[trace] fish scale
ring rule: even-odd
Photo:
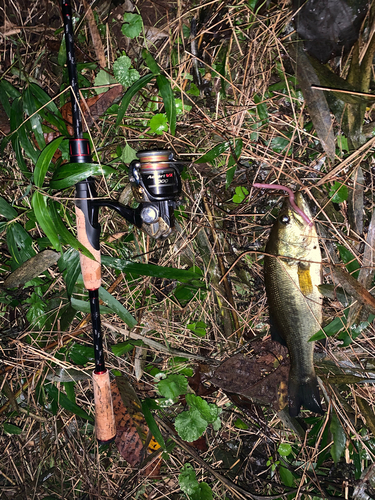
[[[322,297],[318,288],[321,283],[321,254],[318,242],[318,238],[314,224],[309,225],[292,208],[287,198],[272,229],[266,248],[264,263],[265,282],[270,314],[272,338],[288,346],[291,364],[288,390],[289,412],[291,416],[297,416],[302,405],[313,412],[324,413],[320,404],[320,396],[313,363],[314,342],[308,340],[321,328],[322,316]],[[312,220],[310,210],[302,194],[298,192],[295,196],[295,203]]]

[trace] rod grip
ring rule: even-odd
[[[79,242],[87,248],[95,258],[95,261],[85,256],[81,252],[80,257],[81,269],[85,288],[89,290],[97,290],[101,285],[101,265],[100,250],[96,250],[89,241],[87,236],[85,216],[82,210],[77,206],[75,207],[77,228],[77,235]]]
[[[114,439],[116,435],[116,429],[115,420],[112,401],[112,397],[110,383],[109,371],[107,370],[103,373],[97,373],[93,372],[93,385],[95,405],[95,422],[96,436],[99,443],[102,444],[108,443]]]

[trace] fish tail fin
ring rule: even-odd
[[[289,413],[291,417],[295,417],[299,414],[302,404],[306,409],[319,414],[324,414],[324,411],[321,406],[320,401],[321,397],[319,391],[317,378],[315,374],[302,380],[290,373],[289,380],[288,401],[289,399]]]

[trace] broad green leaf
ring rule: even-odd
[[[124,15],[124,23],[121,28],[122,33],[129,38],[134,38],[140,35],[143,25],[142,17],[139,14],[126,12]]]
[[[9,220],[11,220],[17,217],[18,215],[17,211],[7,202],[4,198],[0,197],[0,216],[2,216],[8,219]]]
[[[60,271],[62,271],[66,286],[67,294],[69,298],[73,292],[74,286],[77,280],[80,273],[80,265],[79,252],[73,248],[69,248],[60,258],[58,262],[59,267]]]
[[[35,112],[39,109],[35,98],[31,92],[30,86],[28,86],[23,93],[23,105],[24,111],[28,116],[29,122],[31,125],[31,129],[34,135],[34,137],[40,149],[44,149],[45,145],[44,133],[42,126],[42,119],[40,114]]]
[[[50,188],[60,190],[74,185],[78,182],[95,175],[102,176],[107,176],[115,172],[113,168],[107,165],[101,165],[94,163],[67,163],[69,164],[64,164],[57,168],[50,183]]]
[[[12,133],[12,145],[14,140],[18,139],[21,146],[24,150],[27,156],[36,164],[39,154],[34,147],[31,142],[27,134],[26,129],[26,124],[22,122],[24,122],[24,112],[22,99],[21,97],[14,100],[12,104],[10,116],[10,125]]]
[[[199,482],[198,490],[195,492],[190,496],[190,500],[212,500],[213,498],[213,492],[211,488],[206,482],[202,481],[203,482]]]
[[[347,186],[337,181],[335,181],[334,185],[330,187],[329,195],[333,203],[341,203],[347,200],[348,198],[348,190]]]
[[[178,479],[179,485],[181,489],[186,495],[190,496],[195,493],[199,489],[199,485],[194,468],[192,467],[190,463],[186,463],[182,468]]]
[[[242,203],[242,202],[246,197],[249,193],[249,192],[246,187],[241,186],[237,186],[235,189],[235,194],[233,197],[232,201],[237,204]]]
[[[245,430],[249,429],[248,423],[247,425],[242,419],[238,418],[234,421],[234,427],[239,428],[237,429]]]
[[[8,422],[5,422],[3,425],[3,429],[7,434],[16,435],[20,435],[23,431],[21,428],[15,425]]]
[[[73,297],[71,297],[71,304],[74,309],[84,313],[89,314],[91,311],[89,302],[87,301],[76,299]],[[112,314],[112,310],[110,308],[100,305],[100,313],[103,314]]]
[[[292,451],[292,448],[290,444],[288,443],[280,443],[279,447],[278,448],[278,452],[281,456],[285,456],[285,457],[290,455]]]
[[[137,321],[125,308],[120,302],[116,299],[106,290],[102,286],[99,289],[99,296],[105,304],[123,320],[130,329],[137,325]]]
[[[194,161],[197,163],[207,163],[205,162],[211,163],[221,154],[228,150],[230,147],[230,143],[228,142],[224,142],[217,145],[200,158]]]
[[[39,294],[34,291],[29,298],[24,301],[31,305],[28,307],[26,315],[27,319],[33,328],[42,329],[46,322],[47,318],[46,313],[48,310],[48,306],[43,300]]]
[[[43,231],[47,237],[50,241],[54,249],[61,252],[61,242],[55,225],[50,214],[49,209],[47,203],[47,197],[36,191],[33,196],[31,203],[37,220]]]
[[[199,321],[197,322],[186,325],[188,326],[185,326],[197,336],[199,337],[203,337],[206,336],[207,332],[206,330],[207,326],[206,323],[202,322],[203,321]]]
[[[143,48],[142,52],[142,56],[148,67],[151,71],[152,71],[153,75],[159,75],[160,73],[160,69],[156,61],[149,51]]]
[[[64,138],[62,136],[55,139],[46,146],[41,153],[35,166],[34,175],[34,183],[36,186],[41,188],[43,186],[44,180],[52,159],[54,155],[60,144]]]
[[[55,201],[51,201],[49,204],[49,213],[55,227],[56,231],[60,238],[62,244],[66,244],[79,251],[84,255],[91,259],[93,259],[92,253],[83,246],[73,235],[65,226],[58,212],[59,203]]]
[[[90,347],[85,345],[77,344],[79,343],[75,343],[69,348],[68,355],[73,363],[83,366],[90,361],[94,361],[95,357],[94,347]]]
[[[284,137],[274,137],[270,142],[270,146],[273,151],[279,153],[285,152],[285,151],[290,145],[290,140]]]
[[[240,158],[241,153],[242,151],[243,143],[242,139],[236,139],[235,142],[234,152],[235,156],[231,155],[228,162],[228,169],[226,173],[226,190],[229,187],[234,177],[237,167],[237,162]]]
[[[346,318],[344,317],[337,317],[332,321],[322,330],[320,330],[309,339],[309,341],[315,341],[324,339],[327,337],[335,335],[343,329],[346,325]]]
[[[41,108],[39,112],[50,124],[55,126],[63,136],[67,137],[68,135],[66,124],[62,117],[61,113],[55,103],[45,91],[40,87],[34,83],[30,83],[29,88],[30,86],[31,91],[36,98],[40,102]]]
[[[196,409],[200,413],[201,417],[209,423],[213,423],[218,417],[223,410],[214,404],[210,404],[206,401],[200,397],[193,394],[186,394],[185,398],[187,403],[192,409]]]
[[[95,87],[104,85],[108,85],[114,83],[116,83],[116,79],[112,77],[112,76],[109,72],[104,70],[105,69],[101,69],[95,78],[94,83]],[[102,88],[94,88],[96,94],[100,94],[105,92],[109,89],[105,87],[100,87]]]
[[[69,398],[63,393],[58,391],[57,387],[51,384],[44,385],[44,389],[47,393],[50,399],[54,400],[56,402],[62,407],[68,411],[89,422],[94,423],[93,417],[86,413],[81,407],[69,400]]]
[[[18,98],[20,95],[19,91],[8,82],[6,80],[2,79],[1,81],[0,79],[0,101],[8,117],[10,117],[11,107],[11,100]]]
[[[160,394],[164,397],[168,399],[174,400],[180,395],[186,394],[188,385],[188,381],[186,377],[178,374],[172,374],[167,376],[167,378],[160,380],[157,385],[157,389]]]
[[[145,344],[140,340],[127,340],[129,341],[118,343],[116,344],[111,346],[111,349],[114,355],[119,357],[128,352],[129,352],[134,349],[135,346],[144,346]]]
[[[331,415],[330,430],[332,434],[333,442],[331,449],[331,455],[336,465],[340,459],[344,452],[346,443],[346,436],[343,428],[336,414],[332,413]]]
[[[358,261],[355,257],[345,246],[341,245],[337,245],[337,248],[340,254],[340,256],[343,262],[344,262],[349,273],[353,275],[353,277],[357,279],[359,274],[360,266],[359,262]]]
[[[74,387],[75,387],[75,383],[74,381],[71,381],[67,382],[63,382],[64,388],[67,396],[70,401],[74,403],[76,402],[75,392]]]
[[[127,143],[123,149],[122,152],[121,156],[121,160],[126,164],[128,164],[132,161],[134,160],[138,160],[138,158],[136,155],[136,150],[135,150]]]
[[[285,467],[281,466],[279,470],[280,478],[283,484],[288,487],[293,487],[295,483],[294,478],[294,477],[291,471]]]
[[[185,112],[187,113],[192,110],[192,106],[190,105],[185,104],[182,99],[177,98],[176,100],[175,98],[176,113],[177,115],[181,115],[185,113]]]
[[[137,263],[108,256],[102,255],[101,258],[103,265],[114,268],[123,272],[143,276],[147,276],[156,277],[173,280],[177,280],[181,282],[188,282],[192,280],[200,280],[202,276],[201,272],[196,272],[189,270],[158,266],[158,265]]]
[[[201,437],[207,428],[208,424],[206,420],[202,418],[200,412],[196,409],[191,409],[187,411],[184,411],[177,416],[175,420],[175,428],[180,437],[185,441],[192,442],[196,440]]]
[[[158,75],[156,78],[157,83],[161,96],[162,96],[167,118],[169,123],[171,135],[175,135],[176,123],[176,109],[174,97],[172,89],[169,80],[163,75]]]
[[[128,87],[138,80],[139,80],[140,76],[137,70],[130,68],[131,64],[131,61],[129,57],[125,55],[123,55],[116,60],[113,65],[113,69],[114,75],[117,81],[123,86]]]
[[[13,223],[8,225],[6,234],[6,238],[9,251],[14,259],[16,265],[14,268],[18,267],[36,254],[36,253],[32,246],[33,240],[25,229],[18,223]]]
[[[131,100],[139,90],[140,90],[150,82],[154,78],[154,74],[146,74],[137,81],[128,89],[123,98],[120,107],[119,107],[115,126],[118,127],[121,123],[123,119]]]
[[[160,135],[164,134],[162,133],[168,130],[168,122],[167,117],[164,113],[160,113],[155,115],[150,119],[149,124],[151,131],[159,135]]]
[[[142,411],[145,418],[147,424],[152,435],[160,446],[166,451],[166,445],[162,435],[158,426],[150,410],[152,406],[153,401],[147,398],[142,401]]]

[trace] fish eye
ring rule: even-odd
[[[286,225],[287,224],[290,222],[290,219],[288,215],[281,215],[279,219],[281,223]]]

